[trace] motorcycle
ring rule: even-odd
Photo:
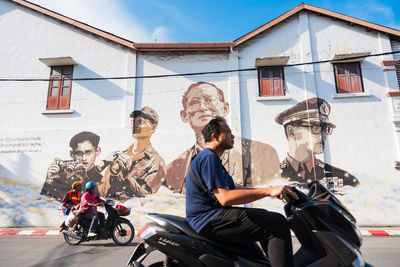
[[[98,235],[94,237],[88,237],[89,228],[90,226],[91,220],[87,219],[78,219],[76,226],[67,230],[62,231],[64,238],[67,244],[72,245],[78,245],[83,242],[87,241],[96,240],[103,240],[111,238],[116,245],[123,246],[130,244],[133,239],[135,234],[133,226],[128,219],[120,217],[122,216],[126,216],[130,214],[130,210],[125,207],[121,205],[114,207],[115,203],[113,200],[107,200],[102,202],[102,205],[104,205],[107,215],[103,227],[101,227]]]
[[[294,266],[372,266],[365,262],[361,254],[362,236],[355,219],[339,200],[335,196],[332,192],[315,180],[308,185],[309,190],[307,194],[290,185],[291,190],[295,192],[299,198],[298,201],[291,197],[286,198],[284,210],[290,226],[301,246],[294,255]],[[165,254],[165,260],[151,264],[152,267],[161,266],[215,266],[222,267],[271,266],[267,256],[263,252],[258,242],[247,245],[224,244],[206,238],[193,231],[184,218],[167,214],[147,213],[145,216],[152,221],[143,226],[138,233],[138,237],[144,240],[137,245],[128,261],[127,266],[143,267],[142,261],[151,253],[156,250]]]

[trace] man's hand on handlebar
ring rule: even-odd
[[[270,194],[271,197],[275,197],[282,200],[286,200],[286,202],[288,198],[292,198],[296,200],[298,199],[298,197],[292,190],[285,186],[275,186],[277,187],[273,187]]]

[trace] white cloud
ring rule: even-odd
[[[108,32],[135,42],[152,42],[152,35],[146,27],[137,22],[133,13],[124,6],[124,1],[120,0],[67,0],[29,0],[32,2],[46,8],[71,18]],[[165,30],[163,30],[163,38],[168,39]]]
[[[346,10],[348,10],[347,14],[351,14],[351,16],[371,22],[394,28],[398,27],[395,20],[395,13],[392,7],[388,6],[383,3],[373,0],[368,0],[370,1],[365,1],[361,3],[355,3],[346,5]]]
[[[152,41],[155,42],[170,42],[169,38],[168,37],[168,31],[166,27],[164,27],[160,26],[162,27],[157,27],[154,31],[152,35]]]

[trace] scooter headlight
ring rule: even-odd
[[[356,250],[355,251],[357,255],[357,258],[356,259],[352,264],[351,266],[356,267],[366,267],[366,263],[360,253]]]
[[[359,238],[360,242],[360,246],[362,245],[363,237],[361,231],[358,226],[357,226],[355,222],[351,221],[351,224],[356,233],[358,238]]]

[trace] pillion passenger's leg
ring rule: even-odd
[[[99,218],[97,214],[90,214],[89,216],[91,219],[91,223],[89,229],[89,233],[97,233],[98,228]]]

